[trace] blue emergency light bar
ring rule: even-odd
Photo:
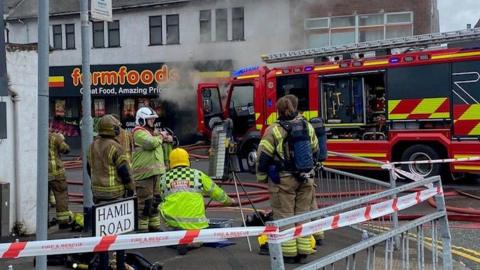
[[[248,67],[245,67],[238,69],[234,71],[233,70],[232,76],[235,77],[240,76],[248,72],[255,71],[259,70],[259,66],[252,66]]]

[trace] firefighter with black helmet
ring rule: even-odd
[[[154,126],[155,120],[158,116],[150,107],[141,107],[136,114],[136,126],[133,131],[134,148],[132,168],[133,166],[133,176],[136,183],[136,191],[138,199],[138,211],[139,221],[138,230],[141,232],[153,231],[160,231],[160,216],[158,206],[161,201],[159,182],[159,178],[164,174],[166,169],[164,160],[163,141],[169,139],[168,135],[156,131]]]
[[[124,197],[129,197],[134,195],[134,183],[131,174],[130,162],[124,148],[116,139],[120,131],[120,126],[118,120],[111,115],[104,115],[98,122],[98,136],[90,146],[87,158],[88,173],[92,179],[92,190],[94,202],[97,204],[102,202],[115,200]]]
[[[298,114],[296,106],[297,102],[292,103],[288,97],[282,97],[277,102],[278,121],[269,126],[262,137],[258,150],[257,171],[257,181],[264,183],[268,182],[274,220],[290,217],[310,211],[313,195],[315,191],[312,171],[315,164],[315,157],[318,150],[318,141],[313,128],[302,116]],[[281,243],[285,263],[295,263],[299,262],[314,252],[311,245],[311,236],[306,236]]]
[[[68,207],[68,186],[66,180],[64,165],[60,155],[69,153],[70,149],[63,135],[59,133],[55,133],[49,132],[49,158],[48,183],[49,189],[53,192],[55,199],[56,215],[60,230],[61,229],[69,228],[73,217],[72,213]]]

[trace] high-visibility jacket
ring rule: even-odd
[[[65,154],[71,151],[67,143],[66,145],[65,139],[63,135],[58,133],[49,133],[49,163],[48,170],[49,180],[61,179],[65,179],[65,171],[64,167],[63,162],[60,157],[60,154]]]
[[[148,130],[142,127],[136,127],[133,131],[133,135],[135,148],[134,148],[132,168],[133,168],[133,176],[135,180],[142,180],[157,175],[161,175],[165,173],[164,155],[163,151],[162,140],[160,136],[155,136]]]
[[[285,160],[286,155],[285,151],[288,151],[285,146],[285,140],[288,134],[286,130],[280,125],[279,121],[276,121],[267,128],[260,142],[257,152],[258,159],[257,172],[257,181],[262,182],[267,182],[267,171],[263,170],[260,170],[260,168],[266,168],[269,164],[261,164],[266,163],[273,162],[276,156],[281,160]],[[315,131],[312,125],[307,122],[307,127],[313,154],[316,153],[319,149],[317,136],[315,135]],[[300,115],[290,121],[304,120],[302,115]],[[280,176],[283,174],[280,172]],[[269,158],[262,158],[267,157]]]
[[[130,168],[128,158],[121,145],[113,138],[97,137],[93,143],[90,146],[87,158],[91,173],[92,183],[92,191],[94,198],[101,200],[109,200],[121,198],[125,193],[125,189],[134,190],[134,183],[123,183],[118,174],[117,169],[124,165]]]
[[[186,229],[200,229],[208,227],[208,220],[205,215],[204,195],[210,196],[213,200],[225,203],[230,200],[226,193],[219,187],[205,174],[198,170],[187,167],[177,167],[168,171],[161,179],[160,184],[162,197],[163,201],[160,205],[160,211],[168,226],[175,228]]]

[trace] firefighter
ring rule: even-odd
[[[92,190],[94,203],[97,204],[103,202],[116,200],[125,197],[133,196],[135,190],[128,156],[124,148],[116,139],[119,136],[121,128],[117,119],[110,115],[104,115],[98,122],[98,136],[90,146],[88,154],[87,164],[88,172],[92,180]]]
[[[164,174],[165,170],[163,146],[163,142],[168,136],[155,130],[154,125],[155,119],[159,117],[150,107],[141,107],[136,114],[136,126],[133,131],[134,146],[133,159],[132,165],[133,169],[133,174],[136,184],[136,191],[138,199],[138,209],[139,223],[138,228],[140,232],[156,231],[160,231],[160,217],[158,209],[161,200],[159,184],[160,176]]]
[[[58,223],[60,229],[64,229],[69,228],[71,223],[73,214],[68,207],[68,188],[65,173],[65,169],[62,161],[59,155],[69,153],[70,149],[62,134],[49,132],[49,137],[49,180],[48,185],[50,190],[53,192],[55,199],[56,214]]]
[[[130,164],[131,166],[132,158],[132,154],[134,146],[133,145],[133,140],[131,135],[128,131],[121,127],[122,125],[117,115],[113,114],[112,115],[117,123],[116,123],[120,129],[118,136],[116,138],[117,140],[123,148]]]
[[[313,170],[314,162],[313,158],[318,150],[318,141],[312,126],[299,115],[295,106],[299,101],[292,103],[288,97],[282,97],[277,102],[277,113],[279,117],[278,121],[269,126],[262,137],[258,150],[257,181],[265,183],[268,182],[272,209],[275,220],[289,217],[307,212],[311,210],[312,199],[315,191],[313,177],[309,174],[299,170],[303,164],[301,160],[293,160],[294,157],[301,159],[305,157],[310,157],[310,165]],[[297,263],[301,261],[313,252],[310,235],[292,240],[282,243],[282,252],[286,263]],[[302,130],[306,135],[297,143],[308,143],[309,148],[301,147],[296,148],[309,152],[301,153],[292,153],[294,148],[290,147],[293,142],[287,140],[287,136],[291,137],[293,133],[287,129],[290,126],[299,126],[303,126]]]
[[[225,205],[231,205],[235,202],[204,173],[190,167],[189,155],[185,149],[181,148],[177,148],[171,151],[169,158],[171,168],[161,179],[160,184],[161,188],[162,202],[159,207],[162,219],[168,228],[172,230],[186,230],[203,229],[208,227],[208,220],[205,215],[205,208],[203,196],[208,195],[214,200],[222,203]],[[187,247],[180,245],[178,251],[180,255],[184,255],[187,251]]]

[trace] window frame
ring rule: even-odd
[[[233,7],[232,10],[232,19],[231,17],[232,23],[232,41],[245,41],[245,12],[244,7]],[[242,26],[241,27],[241,35],[236,36],[235,26],[237,23]],[[235,14],[235,10],[241,10],[241,16],[238,16],[238,14]]]
[[[228,9],[226,8],[219,8],[215,9],[215,30],[216,28],[215,35],[215,42],[224,42],[228,41]],[[219,36],[220,30],[219,32],[220,27],[218,26],[223,25],[225,26],[225,38],[220,39]],[[225,17],[220,19],[219,20],[219,15],[218,17],[220,11],[224,11],[225,13]],[[221,23],[223,22],[224,24]]]
[[[199,27],[200,41],[201,43],[205,43],[212,42],[212,11],[210,10],[200,10],[199,13]],[[207,13],[208,11],[208,19],[202,18],[202,13]],[[206,29],[202,28],[202,24],[206,24]],[[205,33],[201,30],[207,30]],[[207,36],[208,33],[208,38]]]
[[[154,16],[149,16],[149,46],[154,46],[163,45],[163,16],[161,15],[156,15]],[[155,29],[160,29],[160,42],[157,42],[153,43],[152,40],[152,31]],[[159,19],[160,24],[152,26],[152,20],[155,19]]]
[[[75,32],[75,24],[73,23],[71,24],[65,24],[65,31],[66,49],[76,49]],[[73,47],[69,47],[69,35],[73,40]],[[70,33],[68,30],[69,27],[72,27],[72,31]]]
[[[54,50],[62,50],[63,48],[63,29],[62,24],[56,24],[52,25],[52,39],[53,43],[52,46]],[[56,40],[56,36],[60,38],[59,42],[61,43],[57,44]],[[59,29],[59,33],[58,31],[55,31]]]
[[[179,14],[170,14],[165,16],[166,22],[165,20],[166,28],[165,26],[166,32],[166,37],[165,44],[170,45],[176,45],[180,44],[180,18]],[[169,41],[169,29],[172,27],[176,27],[176,34],[177,38],[176,41],[172,42]],[[176,16],[177,20],[176,24],[173,24],[169,23],[169,18],[175,18]]]
[[[113,20],[112,22],[108,22],[107,24],[108,40],[108,47],[111,48],[121,47],[121,43],[120,28],[120,21],[118,20]],[[111,44],[112,39],[111,34],[115,32],[116,30],[118,33],[118,44],[113,45]],[[117,26],[116,28],[112,27],[116,22]]]
[[[101,22],[93,22],[92,25],[92,47],[95,48],[105,48],[105,25],[104,21],[99,21]],[[96,38],[95,40],[96,33],[100,33],[100,32],[102,33],[101,38],[102,36],[102,46],[97,46],[95,42]],[[95,26],[96,25],[102,25],[101,30],[97,29],[96,31]]]

